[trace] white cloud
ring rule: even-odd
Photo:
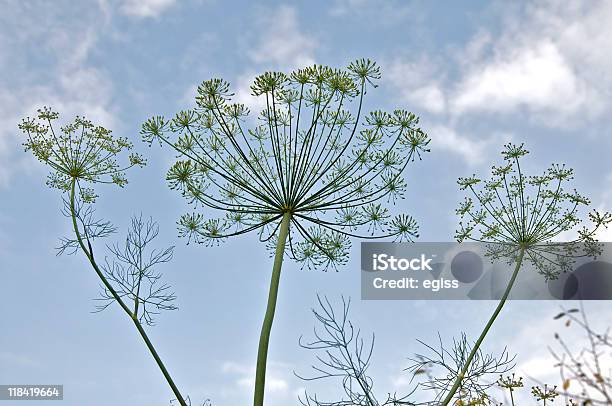
[[[286,396],[290,395],[296,391],[290,391],[290,385],[282,376],[290,372],[290,366],[284,363],[272,362],[268,362],[266,377],[266,393],[271,395]],[[255,368],[244,364],[233,362],[225,362],[222,367],[222,372],[236,376],[235,385],[244,391],[250,394],[254,387],[255,383]]]
[[[253,96],[250,87],[252,85],[253,81],[257,74],[253,71],[249,71],[240,75],[235,82],[235,95],[233,100],[237,103],[242,103],[249,107],[252,115],[256,115],[266,107],[266,102],[265,97],[261,97]]]
[[[448,117],[447,110],[448,104],[446,91],[442,82],[443,77],[436,63],[425,58],[415,61],[404,61],[397,59],[385,64],[386,78],[390,86],[389,90],[395,93],[400,102],[406,103],[408,108],[420,115],[423,110],[435,117],[426,127],[432,141],[432,147],[438,150],[444,150],[450,153],[458,155],[470,165],[478,165],[483,163],[489,154],[490,147],[495,147],[500,142],[498,138],[507,139],[507,137],[491,137],[483,138],[467,137],[458,130],[453,122]],[[430,124],[435,121],[441,121],[441,124]]]
[[[396,60],[388,64],[386,78],[393,86],[394,91],[398,91],[401,100],[436,114],[444,113],[446,109],[446,97],[439,81],[435,78],[437,69],[432,62],[423,59],[415,62],[408,62]]]
[[[403,371],[401,374],[395,375],[391,377],[391,390],[400,392],[408,388],[414,387],[415,383],[415,379],[413,377],[409,372]]]
[[[552,355],[549,354],[545,355],[533,355],[518,364],[517,369],[520,375],[527,376],[533,379],[544,382],[549,383],[549,382],[556,383],[559,379],[558,371],[553,368],[554,362]]]
[[[602,184],[602,192],[599,201],[594,202],[597,206],[597,210],[601,212],[612,212],[612,172],[604,180]],[[609,225],[607,228],[603,228],[597,233],[596,237],[599,241],[608,242],[612,242],[612,226]]]
[[[178,1],[174,0],[124,0],[123,4],[120,7],[121,12],[129,16],[140,18],[156,18],[173,6]]]
[[[546,126],[554,128],[575,125],[591,120],[602,118],[611,107],[612,79],[609,73],[612,69],[612,53],[603,51],[612,47],[612,5],[611,1],[597,1],[588,3],[549,1],[527,3],[524,12],[507,16],[498,34],[481,29],[463,47],[451,50],[436,62],[422,57],[415,60],[397,60],[391,65],[390,76],[394,84],[400,87],[400,97],[434,114],[449,116],[454,118],[471,117],[484,113],[508,114],[519,113]]]
[[[571,128],[595,120],[610,120],[605,114],[612,106],[612,77],[608,74],[612,69],[612,53],[603,51],[612,47],[612,3],[606,0],[587,3],[547,0],[542,2],[530,2],[517,13],[506,13],[501,26],[491,30],[479,29],[464,46],[450,50],[442,55],[395,59],[388,65],[387,74],[400,100],[413,106],[418,114],[420,110],[432,115],[441,125],[428,129],[438,147],[457,153],[469,162],[480,163],[493,137],[483,142],[464,137],[458,126],[482,118],[485,113],[489,120],[494,114],[504,117],[515,114],[549,128]]]
[[[612,226],[608,226],[607,228],[603,228],[598,231],[596,235],[596,237],[599,241],[604,242],[612,242]]]
[[[502,58],[479,65],[475,65],[457,87],[452,104],[452,110],[454,114],[478,111],[486,111],[507,112],[526,107],[534,112],[556,114],[574,114],[591,107],[594,100],[586,82],[576,75],[573,68],[553,42],[547,40],[519,49],[512,49],[505,52]]]
[[[607,73],[612,67],[612,54],[601,50],[612,48],[612,27],[607,23],[612,17],[612,2],[604,1],[585,3],[547,1],[530,3],[526,8],[525,14],[511,19],[499,36],[484,35],[485,40],[471,58],[464,62],[464,69],[456,86],[449,90],[453,113],[458,114],[485,111],[489,112],[510,113],[524,109],[542,122],[554,127],[566,124],[577,119],[590,119],[601,116],[610,105],[609,96],[612,91],[612,80]],[[489,53],[482,51],[488,47]]]
[[[284,380],[279,378],[271,377],[266,377],[266,391],[269,393],[276,393],[280,392],[285,393],[287,392],[289,387],[288,383]],[[247,390],[252,390],[255,384],[254,376],[250,376],[248,377],[242,378],[237,381],[238,385],[243,388]]]
[[[385,76],[391,86],[390,91],[394,92],[401,103],[406,103],[408,108],[420,115],[423,110],[432,115],[436,119],[429,119],[426,128],[432,140],[432,147],[438,150],[443,150],[461,157],[468,165],[473,166],[482,164],[490,154],[490,148],[496,145],[495,141],[499,142],[498,137],[477,138],[464,135],[456,127],[454,122],[448,118],[447,110],[448,108],[447,91],[444,87],[443,82],[444,77],[438,64],[426,58],[422,58],[415,61],[404,61],[400,59],[396,59],[383,65],[386,72]],[[439,124],[431,124],[438,120]]]
[[[463,158],[467,164],[475,166],[486,163],[492,149],[497,147],[511,138],[510,134],[498,134],[485,138],[480,137],[476,139],[470,138],[458,134],[457,130],[451,127],[443,125],[431,125],[426,128],[432,140],[432,148],[439,150],[445,150],[457,154]]]
[[[425,109],[431,112],[440,113],[444,111],[446,106],[445,96],[439,86],[435,85],[427,85],[415,89],[412,94],[413,99],[420,101]]]
[[[316,46],[316,41],[308,36],[301,32],[296,9],[289,6],[284,5],[273,11],[259,23],[263,30],[256,46],[248,53],[253,61],[259,64],[271,65],[290,69],[310,65],[314,63],[314,50]]]

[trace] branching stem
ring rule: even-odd
[[[115,300],[131,319],[164,376],[181,406],[188,406],[153,345],[147,335],[138,318],[136,305],[133,311],[127,306],[105,276],[97,264],[93,254],[89,240],[87,240],[87,247],[77,225],[77,216],[75,208],[75,198],[76,180],[73,179],[71,183],[70,196],[70,213],[75,234],[80,247],[87,257],[94,270],[105,287]]]

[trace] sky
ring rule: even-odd
[[[0,320],[0,384],[64,384],[64,405],[167,405],[173,396],[129,320],[115,307],[93,314],[99,283],[82,256],[55,256],[59,238],[69,233],[69,222],[61,214],[61,194],[45,186],[46,169],[23,151],[18,122],[44,105],[54,107],[66,121],[81,114],[133,141],[136,149],[146,155],[150,164],[129,174],[130,184],[123,190],[102,190],[96,210],[120,229],[116,239],[121,239],[133,214],[152,216],[160,225],[159,246],[175,245],[175,259],[160,269],[177,294],[179,310],[161,315],[149,334],[181,390],[197,405],[209,397],[216,406],[251,403],[256,349],[272,263],[268,253],[254,236],[235,238],[218,247],[207,248],[178,238],[175,221],[189,208],[165,183],[165,173],[175,157],[169,149],[149,148],[138,139],[141,124],[152,115],[169,115],[194,105],[195,88],[205,79],[221,76],[231,82],[237,99],[256,108],[258,101],[248,93],[252,77],[267,70],[289,70],[314,63],[341,67],[362,56],[376,60],[382,69],[381,85],[367,96],[366,109],[405,108],[421,116],[421,126],[432,139],[430,154],[407,169],[408,195],[397,207],[412,214],[420,225],[420,241],[452,241],[457,221],[454,210],[460,199],[455,178],[475,173],[486,174],[506,142],[524,143],[531,153],[526,159],[528,171],[540,172],[554,162],[564,162],[576,169],[575,185],[599,209],[612,210],[611,120],[612,94],[612,52],[612,1],[470,1],[456,2],[340,0],[302,2],[190,0],[146,0],[52,1],[2,0],[0,18]],[[315,322],[310,311],[319,292],[338,304],[341,295],[352,298],[352,319],[365,333],[377,335],[371,371],[378,396],[409,391],[408,358],[422,349],[416,339],[434,342],[439,334],[448,341],[464,332],[474,338],[494,307],[495,302],[399,301],[360,301],[359,296],[359,244],[353,244],[350,262],[337,272],[304,271],[289,261],[284,269],[270,348],[266,403],[271,406],[297,404],[297,396],[306,389],[333,400],[338,394],[338,381],[305,382],[293,373],[307,375],[316,354],[298,347],[299,336],[310,337]],[[517,356],[516,373],[559,384],[548,348],[559,328],[570,338],[574,332],[553,319],[562,302],[509,302],[485,342],[485,351],[498,352],[505,346]],[[607,303],[586,304],[593,323],[603,326],[610,324]],[[612,232],[600,234],[602,240],[612,241]]]

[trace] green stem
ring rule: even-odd
[[[516,266],[504,293],[501,299],[482,332],[473,347],[461,371],[457,377],[450,391],[442,403],[442,406],[447,406],[452,400],[468,370],[473,359],[480,347],[485,337],[504,306],[506,301],[515,282],[520,269],[525,251],[525,247],[521,247],[519,255],[516,261]]]
[[[188,406],[181,394],[178,388],[174,382],[172,378],[161,359],[137,317],[134,317],[132,320],[150,352],[155,360],[157,364],[181,406]]]
[[[268,350],[270,334],[274,318],[283,259],[286,241],[288,234],[291,217],[291,212],[285,212],[281,224],[276,249],[274,262],[270,284],[267,306],[259,341],[256,370],[254,397],[254,406],[263,406],[265,385],[265,380]]]
[[[86,246],[80,233],[78,227],[75,208],[75,194],[76,182],[74,179],[71,184],[70,199],[70,212],[74,231],[80,247],[87,257],[90,263],[104,286],[110,293],[120,306],[128,315],[132,320],[164,376],[181,406],[188,406],[181,394],[147,335],[139,320],[136,312],[131,311],[112,286],[95,261],[89,240],[87,240],[87,246]]]

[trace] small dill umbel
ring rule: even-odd
[[[113,136],[110,130],[95,124],[83,117],[78,117],[72,122],[57,128],[58,113],[46,107],[39,110],[36,118],[25,118],[19,126],[26,136],[24,148],[52,170],[47,179],[47,185],[62,192],[64,204],[63,214],[71,220],[72,236],[62,238],[58,254],[83,252],[102,284],[102,290],[97,311],[101,311],[116,303],[132,321],[181,406],[187,406],[187,401],[181,394],[142,325],[152,325],[156,314],[162,311],[177,309],[174,304],[175,296],[168,285],[161,282],[162,275],[157,270],[157,266],[172,260],[173,247],[161,250],[151,249],[150,244],[160,232],[157,225],[152,219],[143,220],[142,216],[132,218],[131,226],[124,243],[108,246],[111,259],[94,251],[95,242],[112,234],[117,230],[110,222],[96,218],[94,206],[98,197],[96,188],[102,185],[115,185],[123,188],[128,182],[125,172],[133,167],[142,167],[146,162],[141,155],[129,152],[134,147],[126,138]]]
[[[529,264],[547,280],[556,279],[561,273],[569,271],[577,258],[595,258],[601,254],[601,246],[595,238],[598,231],[612,223],[612,214],[593,210],[586,215],[582,211],[590,206],[590,200],[569,186],[573,178],[573,170],[562,164],[554,164],[541,174],[529,176],[525,174],[521,160],[530,152],[522,145],[507,143],[502,151],[503,163],[492,167],[491,176],[487,181],[474,176],[458,179],[459,188],[469,194],[456,210],[461,219],[456,234],[457,241],[474,241],[486,244],[486,255],[493,260],[504,260],[513,265],[514,269],[498,305],[474,345],[463,370],[459,373],[442,403],[446,405],[450,404],[458,390],[473,358],[508,298],[523,264]],[[584,225],[582,217],[588,217],[591,226]],[[562,237],[573,234],[571,240]]]

